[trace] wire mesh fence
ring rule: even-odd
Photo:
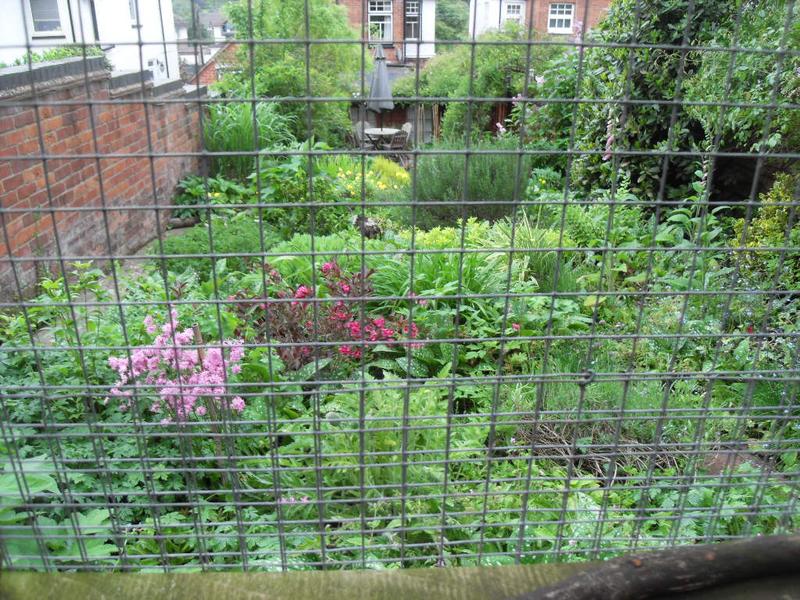
[[[532,2],[484,3],[410,1],[246,0],[229,4],[224,44],[207,39],[197,1],[190,1],[188,42],[167,34],[173,12],[166,0],[119,2],[135,27],[116,39],[92,2],[53,3],[15,2],[25,43],[3,43],[3,56],[18,51],[21,66],[0,72],[1,193],[0,434],[0,547],[6,568],[54,570],[212,570],[481,565],[597,559],[627,551],[791,531],[798,527],[798,317],[800,180],[797,175],[800,19],[795,1],[625,0],[565,3]],[[159,81],[181,45],[196,65],[183,86]],[[62,71],[46,71],[51,40],[38,34],[61,31]],[[102,60],[124,61],[130,50],[138,64],[135,77],[114,75]],[[463,32],[442,38],[449,17],[442,5],[457,6]]]

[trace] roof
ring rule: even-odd
[[[215,27],[224,25],[228,21],[228,17],[220,10],[213,10],[215,11],[202,12],[199,17],[200,24]]]

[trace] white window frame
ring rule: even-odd
[[[388,44],[393,38],[393,0],[368,0],[368,36],[370,41],[380,41]],[[373,24],[377,25],[381,23],[383,30],[383,35],[380,37],[373,37]]]
[[[575,21],[575,3],[558,2],[549,4],[548,11],[547,32],[553,34],[572,34]],[[562,23],[559,25],[558,21]]]
[[[523,2],[518,2],[510,1],[505,4],[505,14],[504,21],[513,21],[519,23],[523,23],[523,17],[524,13],[523,8]],[[512,8],[515,9],[512,15]]]
[[[418,36],[408,36],[406,30],[404,30],[404,39],[409,40],[418,40],[420,32],[420,8],[421,0],[406,0],[404,9],[405,11],[405,25],[406,27],[411,24],[415,24]]]
[[[26,18],[28,25],[29,33],[32,38],[67,38],[68,15],[62,0],[51,0],[55,3],[59,17],[59,29],[47,31],[37,31],[33,15],[33,11],[30,0],[25,3],[26,11]]]

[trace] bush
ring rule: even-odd
[[[469,157],[467,188],[465,193],[464,182],[465,154],[427,154],[418,156],[416,200],[423,202],[452,201],[466,201],[464,206],[453,204],[438,206],[419,206],[417,213],[417,224],[423,228],[439,224],[451,225],[464,216],[492,220],[497,220],[512,213],[512,200],[523,196],[533,162],[531,156],[523,155],[521,161],[518,154],[476,154]],[[492,140],[484,140],[473,148],[480,151],[519,151],[519,140],[512,135]],[[430,150],[464,150],[461,145],[453,143],[443,143]],[[487,202],[503,202],[503,204],[487,204]]]
[[[241,43],[238,59],[241,68],[238,72],[227,74],[219,88],[231,96],[248,97],[252,95],[250,84],[253,77],[257,97],[351,97],[354,85],[358,81],[362,50],[356,40],[356,33],[349,25],[345,8],[327,0],[310,0],[306,2],[286,2],[282,0],[241,0],[229,4],[228,11],[237,34],[240,38],[261,40],[297,38],[353,40],[353,44],[313,44],[310,48],[310,63],[306,58],[306,46],[300,43],[258,44],[254,47]],[[282,115],[292,116],[291,131],[298,140],[305,140],[312,136],[333,145],[341,144],[352,128],[349,114],[349,102],[313,102],[310,107],[312,132],[308,130],[307,102],[285,101],[278,106]],[[306,31],[306,4],[308,8],[308,31]],[[253,51],[252,63],[250,53],[251,47]]]
[[[742,253],[739,258],[742,262],[745,272],[757,273],[758,277],[750,285],[772,286],[777,269],[782,266],[780,284],[784,289],[795,290],[800,282],[800,267],[798,263],[800,240],[800,210],[796,207],[786,205],[796,202],[796,195],[800,186],[800,175],[780,174],[768,192],[761,195],[759,208],[748,225],[744,245],[749,248],[766,247],[780,248],[788,245],[789,249],[781,260],[781,251],[769,250]],[[734,225],[734,234],[730,242],[737,246],[741,245],[745,221],[739,218]],[[787,228],[791,225],[790,229],[787,236]]]
[[[195,208],[196,205],[209,205],[242,204],[253,200],[253,195],[250,189],[235,182],[221,177],[204,177],[193,175],[182,180],[178,185],[178,192],[172,204],[177,207],[172,212],[173,217],[184,219],[189,218],[204,218],[207,213],[206,209]]]
[[[210,152],[252,152],[256,150],[280,148],[290,146],[296,142],[291,130],[294,122],[294,117],[282,115],[275,103],[258,102],[254,107],[249,101],[212,104],[204,127],[205,147]],[[211,169],[213,173],[242,180],[248,176],[255,168],[255,157],[251,155],[242,156],[213,156]],[[258,125],[258,135],[254,131],[254,122]]]
[[[287,239],[300,232],[308,230],[317,235],[326,235],[348,227],[352,208],[338,203],[346,199],[348,194],[340,185],[338,181],[319,168],[317,162],[313,163],[314,173],[309,177],[309,158],[305,155],[288,155],[262,161],[262,170],[251,175],[251,179],[261,191],[261,202],[271,204],[285,204],[285,206],[264,208],[265,218]],[[306,151],[312,147],[307,141],[299,146],[297,150]],[[317,143],[313,146],[314,150],[330,149],[326,145]],[[330,204],[326,206],[308,206],[319,203]]]
[[[209,230],[213,239],[213,249],[215,254],[256,254],[262,252],[262,234],[258,219],[248,212],[242,212],[232,217],[215,217],[208,223],[195,226],[180,235],[169,237],[163,240],[164,254],[169,255],[178,255],[183,254],[206,255],[211,254]],[[220,260],[212,257],[185,257],[183,258],[166,258],[166,266],[168,271],[179,273],[189,270],[196,272],[202,280],[210,279],[212,271],[212,261]],[[260,262],[259,257],[229,257],[224,260],[228,271],[247,271],[250,265]],[[264,241],[263,248],[268,248],[280,240],[275,231],[265,226],[263,231]],[[160,251],[156,244],[154,252]]]

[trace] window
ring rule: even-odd
[[[405,29],[404,36],[406,40],[414,40],[419,39],[420,33],[419,35],[420,4],[419,0],[406,0],[405,5]]]
[[[510,2],[506,4],[506,8],[505,21],[515,21],[521,24],[522,20],[522,4],[517,2]]]
[[[59,6],[59,0],[29,0],[30,13],[32,24],[33,34],[62,34],[62,24]]]
[[[369,36],[369,40],[379,40],[388,41],[392,39],[392,0],[369,0],[368,5],[368,14]]]
[[[548,29],[548,33],[561,34],[572,34],[575,5],[571,3],[551,3],[549,6]]]

